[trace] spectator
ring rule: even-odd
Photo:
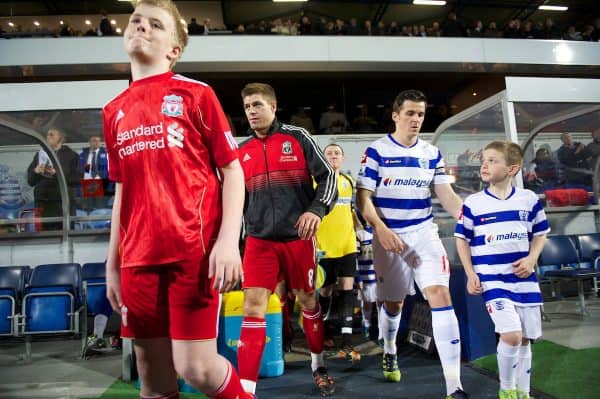
[[[81,177],[85,180],[96,179],[101,182],[102,194],[109,192],[109,183],[111,186],[111,191],[115,191],[108,179],[108,161],[106,149],[100,146],[101,141],[100,136],[94,135],[89,138],[89,147],[83,149],[79,156],[79,169],[82,174]],[[97,194],[100,188],[89,189],[85,181],[82,190],[85,200],[85,207],[91,209],[104,207],[105,203],[101,197]]]
[[[582,33],[582,40],[585,41],[597,41],[597,39],[594,28],[592,25],[586,25],[583,32]]]
[[[579,185],[590,186],[590,174],[585,173],[590,170],[587,160],[589,156],[585,146],[579,142],[574,142],[570,133],[564,132],[561,136],[561,140],[563,144],[558,150],[558,158],[560,163],[564,166],[565,172],[565,180],[567,185],[572,185],[577,186]]]
[[[600,154],[600,127],[592,130],[592,137],[593,141],[586,146],[586,150],[588,154],[591,158],[590,160],[590,164],[592,168],[592,172],[596,171],[598,161]]]
[[[475,37],[479,38],[484,37],[484,29],[483,24],[481,20],[477,20],[475,25],[469,32],[469,36],[471,37]]]
[[[364,21],[362,33],[364,35],[371,36],[374,34],[371,20],[368,19]]]
[[[394,36],[400,35],[401,32],[396,21],[392,21],[389,26],[388,28],[387,35]]]
[[[62,203],[59,185],[56,174],[57,171],[51,159],[44,149],[40,149],[35,155],[27,170],[28,184],[34,187],[34,202],[36,208],[40,208],[42,217],[58,217],[63,216],[62,209]],[[69,210],[71,215],[75,215],[75,208],[74,193],[80,179],[80,174],[78,166],[78,156],[72,149],[65,145],[66,137],[63,131],[57,128],[51,128],[47,131],[46,140],[48,144],[54,151],[62,169],[68,186],[68,190]],[[50,222],[44,224],[44,229],[51,230],[55,230],[62,229],[62,222]]]
[[[381,19],[377,24],[376,28],[373,35],[380,36],[386,35],[387,30],[385,24]]]
[[[311,117],[305,113],[306,108],[302,106],[298,106],[295,114],[293,114],[290,119],[290,124],[301,127],[307,130],[310,134],[314,134],[314,125]]]
[[[420,25],[419,28],[418,32],[418,36],[425,37],[427,36],[427,32],[425,26],[426,25]]]
[[[313,34],[313,27],[310,20],[308,16],[304,15],[301,19],[300,25],[298,29],[298,34],[303,35],[309,35]]]
[[[210,18],[205,18],[201,27],[200,32],[199,34],[204,35],[208,35],[209,33],[212,29],[210,25],[211,21]]]
[[[108,18],[107,15],[106,11],[102,11],[101,14],[102,16],[100,21],[98,30],[99,36],[113,36],[114,32],[111,23]]]
[[[347,28],[347,34],[356,36],[357,35],[362,35],[363,33],[361,28],[359,24],[358,23],[357,18],[353,17],[349,19],[349,24]]]
[[[442,35],[445,37],[465,37],[466,33],[465,29],[460,21],[458,21],[456,13],[450,12],[444,25],[442,29]]]
[[[537,33],[534,29],[534,26],[532,21],[529,20],[524,23],[521,37],[527,39],[533,39],[537,38],[538,34]]]
[[[59,32],[59,36],[64,37],[66,37],[73,36],[73,32],[71,27],[65,20]]]
[[[442,33],[440,27],[439,22],[435,21],[437,22],[433,22],[430,33],[429,32],[428,36],[435,37],[441,37],[442,35]]]
[[[239,24],[234,30],[232,33],[235,34],[242,34],[246,33],[246,30],[243,24]],[[248,33],[250,33],[249,31]]]
[[[531,165],[530,172],[525,176],[527,188],[531,189],[536,192],[540,192],[547,189],[556,187],[558,184],[558,171],[555,163],[550,156],[550,151],[545,147],[541,147],[536,151],[536,155]]]
[[[564,34],[563,37],[564,40],[577,41],[581,41],[582,37],[580,32],[576,31],[575,27],[571,25]]]
[[[203,30],[203,27],[198,24],[196,18],[191,18],[190,22],[188,25],[188,34],[191,35],[198,35],[202,34]]]
[[[371,132],[377,129],[377,122],[369,114],[368,106],[365,104],[359,105],[360,112],[358,116],[353,120],[352,125],[353,130],[360,132]]]
[[[510,20],[510,21],[504,33],[504,38],[521,38],[520,25],[520,20],[516,19]]]
[[[561,39],[561,32],[559,28],[555,25],[553,19],[548,17],[546,20],[546,26],[542,34],[542,38],[547,39]]]
[[[328,107],[326,111],[322,114],[320,119],[319,128],[323,133],[328,134],[337,134],[345,132],[345,131],[348,126],[348,122],[344,114],[344,113],[336,111],[336,104],[332,102]]]
[[[496,23],[495,21],[491,21],[488,26],[488,27],[485,31],[485,32],[484,36],[487,38],[498,38],[499,36],[499,32],[497,28]]]
[[[348,34],[347,27],[345,24],[345,22],[341,19],[337,18],[335,22],[334,33],[336,35],[344,35]]]

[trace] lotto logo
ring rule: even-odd
[[[495,305],[496,310],[501,311],[504,309],[504,305],[503,301],[497,301],[496,300]]]

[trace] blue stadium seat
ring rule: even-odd
[[[578,235],[576,241],[580,259],[580,269],[592,269],[597,272],[600,271],[600,233],[594,233],[592,234],[586,234]],[[600,280],[598,277],[594,277],[593,284],[593,290],[597,295],[600,290],[598,284]]]
[[[582,268],[580,262],[581,261],[577,250],[576,242],[579,241],[577,237],[565,236],[562,235],[558,236],[549,236],[538,262],[540,273],[543,279],[547,279],[551,283],[553,296],[557,296],[553,284],[556,280],[559,284],[559,289],[558,296],[560,296],[560,281],[576,281],[578,289],[579,302],[580,312],[584,315],[589,315],[585,303],[584,280],[597,279],[600,275],[600,271],[587,267]]]
[[[82,357],[84,357],[87,336],[88,322],[88,315],[102,314],[109,316],[112,312],[110,304],[106,296],[106,275],[105,262],[95,262],[93,263],[85,263],[82,267],[82,298],[85,305],[83,309],[84,314],[82,318],[83,322],[82,331]]]
[[[579,262],[576,246],[573,238],[565,235],[559,235],[555,236],[549,236],[538,261],[539,273],[542,278],[546,278],[548,277],[547,273],[551,271],[564,270],[570,268],[575,268]]]
[[[17,310],[21,300],[26,279],[27,279],[30,268],[29,266],[0,266],[0,336],[18,336],[18,328],[17,328],[19,316]]]
[[[77,263],[41,264],[34,268],[24,292],[22,307],[23,322],[22,327],[22,333],[26,338],[26,358],[31,358],[31,336],[38,334],[71,333],[79,333],[79,309],[81,286],[81,266]]]

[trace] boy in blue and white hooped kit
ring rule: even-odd
[[[529,399],[531,368],[531,341],[541,337],[541,311],[542,297],[534,269],[550,229],[542,206],[536,194],[529,190],[517,188],[512,185],[512,179],[519,171],[523,162],[523,151],[517,144],[506,141],[495,141],[485,146],[480,170],[482,179],[489,187],[466,198],[455,232],[457,249],[467,276],[467,289],[470,294],[482,294],[489,314],[500,337],[497,349],[497,357],[500,379],[499,399]]]

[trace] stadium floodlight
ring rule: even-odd
[[[554,11],[566,11],[568,10],[568,6],[548,5],[541,5],[537,7],[539,10]]]
[[[271,0],[274,2],[306,2],[309,0]]]
[[[438,6],[442,6],[446,5],[447,2],[442,0],[413,0],[413,5],[425,5]]]

